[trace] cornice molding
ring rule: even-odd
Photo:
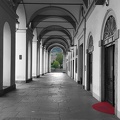
[[[34,36],[32,31],[29,29],[26,30],[27,34],[28,36],[29,34],[29,37],[33,38],[33,36]]]
[[[9,5],[6,0],[0,0],[0,5],[11,17],[11,18],[15,19],[19,17],[18,16],[15,12]]]

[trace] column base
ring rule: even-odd
[[[16,90],[16,84],[13,85],[5,87],[1,90],[0,91],[0,97],[6,94],[7,93],[12,92],[10,91]]]
[[[26,83],[28,83],[32,81],[32,78],[31,78],[27,80],[26,79]]]
[[[38,75],[37,78],[40,78],[40,75]]]

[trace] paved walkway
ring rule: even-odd
[[[45,75],[40,78],[34,79],[34,81],[30,83],[21,83],[17,84],[17,90],[7,94],[3,97],[0,98],[0,120],[118,120],[114,115],[110,115],[99,112],[92,109],[92,104],[99,102],[91,96],[91,93],[86,91],[82,89],[80,85],[79,85],[67,76],[66,74],[62,73],[51,73]]]

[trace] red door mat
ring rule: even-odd
[[[101,102],[97,103],[93,105],[92,104],[92,108],[98,111],[109,114],[115,114],[114,109],[114,108],[110,103],[106,102]]]

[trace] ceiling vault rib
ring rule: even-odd
[[[52,23],[56,23],[54,22],[59,23],[70,23],[67,21],[41,21],[41,22],[45,22],[45,23],[47,22]],[[33,21],[35,22],[39,22],[40,21]],[[71,22],[72,22],[72,21],[71,20]]]
[[[34,27],[40,29],[42,29],[47,27]],[[75,29],[73,28],[64,28],[67,29]]]
[[[75,6],[84,5],[81,3],[41,3],[37,2],[39,3],[35,2],[33,3],[29,2],[25,2],[27,3],[18,3],[21,4],[31,4],[38,5],[36,4],[47,5],[71,5]]]

